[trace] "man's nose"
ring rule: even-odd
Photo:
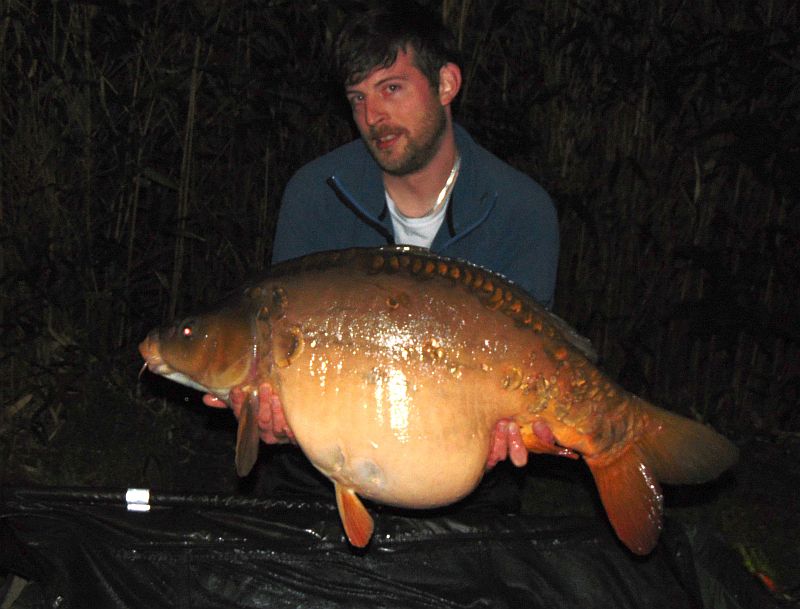
[[[377,125],[385,116],[385,108],[383,103],[377,98],[373,98],[364,100],[364,117],[365,123],[369,126]]]

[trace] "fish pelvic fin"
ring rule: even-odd
[[[249,393],[241,409],[237,431],[235,458],[236,471],[238,476],[243,477],[249,474],[257,459],[259,449],[260,437],[258,422],[258,416],[259,402],[257,394]]]
[[[372,518],[360,499],[354,491],[335,482],[335,493],[338,510],[347,537],[351,545],[362,548],[368,544],[372,536],[374,525]]]
[[[658,408],[636,397],[632,397],[632,406],[641,409],[643,424],[642,431],[615,455],[587,458],[586,461],[594,477],[601,499],[611,524],[621,541],[633,552],[640,555],[648,554],[657,542],[663,520],[663,497],[659,482],[671,484],[698,484],[712,480],[734,464],[738,457],[738,450],[734,444],[709,427],[698,422]]]

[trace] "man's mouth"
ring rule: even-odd
[[[394,131],[392,132],[383,132],[372,134],[371,138],[376,149],[383,151],[388,150],[394,145],[403,133],[399,131]]]
[[[385,150],[391,147],[394,142],[398,137],[394,135],[389,135],[381,138],[377,138],[374,140],[377,148],[381,150]]]

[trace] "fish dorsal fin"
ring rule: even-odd
[[[589,338],[582,335],[567,322],[556,314],[548,311],[549,321],[560,331],[562,335],[571,345],[577,349],[590,361],[596,364],[599,357]]]
[[[335,491],[338,510],[345,532],[350,543],[356,547],[363,548],[369,543],[373,530],[373,520],[358,496],[353,490],[335,483]]]
[[[236,472],[241,477],[246,476],[251,470],[258,456],[260,437],[258,423],[258,412],[259,404],[258,395],[250,392],[247,397],[241,409],[237,431],[235,458]]]

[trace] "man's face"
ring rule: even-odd
[[[400,50],[394,63],[389,68],[378,68],[369,73],[362,81],[347,87],[346,92],[356,124],[373,157],[386,173],[399,176],[413,173],[425,167],[438,151],[447,125],[447,116],[437,94],[423,74],[413,63],[413,51],[407,52]]]

